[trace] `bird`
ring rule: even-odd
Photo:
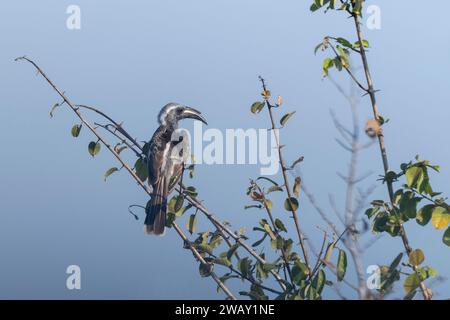
[[[186,136],[181,136],[175,140],[174,137],[177,132],[179,120],[190,119],[198,120],[207,125],[205,118],[201,114],[201,112],[193,108],[177,103],[171,102],[164,106],[158,114],[158,121],[159,125],[148,144],[147,159],[148,179],[148,183],[152,188],[151,198],[146,207],[146,214],[144,230],[146,234],[160,235],[164,235],[165,231],[167,208],[167,197],[173,190],[181,177],[184,167],[182,159],[184,148],[190,144]]]

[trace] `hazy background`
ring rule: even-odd
[[[70,128],[77,121],[70,111],[62,107],[51,120],[48,111],[60,99],[28,64],[13,62],[15,57],[25,55],[36,60],[54,81],[77,103],[96,105],[126,125],[141,140],[148,140],[156,127],[155,117],[160,108],[169,101],[178,101],[201,109],[213,128],[265,128],[268,124],[266,115],[252,116],[248,108],[259,96],[258,74],[266,77],[273,93],[283,95],[285,103],[281,112],[297,110],[282,137],[288,162],[303,154],[302,174],[306,183],[333,218],[328,202],[328,194],[334,194],[339,206],[343,207],[344,185],[335,173],[347,169],[348,155],[333,141],[337,134],[328,113],[332,108],[344,122],[349,123],[348,106],[328,80],[322,80],[321,69],[322,55],[314,56],[313,48],[326,34],[354,39],[353,24],[341,14],[309,13],[310,1],[205,1],[9,1],[1,4],[0,97],[0,135],[2,139],[0,167],[0,298],[193,298],[218,298],[213,280],[199,278],[197,264],[172,230],[162,239],[143,235],[142,220],[136,222],[127,211],[128,204],[145,203],[146,196],[126,173],[115,174],[105,184],[102,173],[117,162],[105,151],[93,159],[87,154],[87,144],[92,138],[84,127],[78,140],[71,137]],[[392,121],[384,128],[391,165],[395,168],[419,154],[442,167],[442,174],[432,176],[435,188],[449,194],[450,164],[448,124],[450,117],[448,82],[450,44],[448,24],[449,1],[437,1],[434,10],[423,10],[407,1],[368,1],[380,6],[382,11],[382,30],[363,30],[373,47],[369,56],[382,114]],[[242,210],[248,201],[245,195],[248,178],[259,176],[258,166],[198,166],[194,183],[206,205],[222,218],[250,230],[263,212]],[[412,246],[424,249],[427,263],[438,269],[441,275],[449,277],[450,250],[441,241],[443,230],[437,232],[429,225],[423,229],[412,222],[406,226]],[[365,266],[378,263],[388,264],[402,249],[401,240],[386,236],[371,248],[364,260]],[[307,201],[302,197],[301,221],[318,247],[321,240],[316,226],[325,226]],[[375,171],[365,185],[373,184],[382,170],[378,148],[372,147],[361,156],[360,172]],[[65,269],[72,264],[80,265],[82,272],[82,290],[67,291]],[[71,3],[81,6],[82,30],[68,30],[66,9]],[[434,288],[437,298],[450,298],[449,282]],[[362,126],[371,115],[367,97],[360,106]],[[379,186],[372,198],[386,198],[385,186]],[[279,200],[275,206],[277,215],[285,215]],[[347,76],[333,73],[347,87]],[[325,298],[337,298],[330,290]],[[351,297],[355,295],[343,287],[344,293]],[[400,287],[395,298],[404,295]],[[199,231],[206,225],[200,222]]]

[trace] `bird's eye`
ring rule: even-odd
[[[178,116],[179,115],[183,112],[182,108],[178,108],[176,112],[177,112]]]

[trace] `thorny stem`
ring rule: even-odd
[[[361,56],[368,88],[368,92],[370,97],[375,120],[379,121],[380,117],[372,77],[370,71],[365,49],[363,45],[363,38],[360,21],[358,15],[354,13],[352,13],[360,48],[360,54]],[[389,166],[386,148],[383,133],[377,135],[385,174],[387,174],[389,170]],[[413,251],[409,243],[405,228],[402,224],[400,227],[400,234],[405,249],[408,255]],[[432,297],[431,291],[425,286],[424,282],[420,282],[420,289],[425,300],[430,300]],[[391,204],[394,203],[393,181],[388,179],[386,183]],[[415,265],[413,268],[417,274],[417,268]]]
[[[52,87],[63,99],[66,104],[72,109],[82,122],[108,149],[126,169],[135,180],[144,190],[148,195],[152,195],[150,191],[144,183],[139,178],[133,170],[121,157],[114,149],[81,114],[78,108],[73,104],[69,100],[62,91],[59,90],[56,86],[47,76],[37,64],[32,60],[25,57],[16,58],[16,61],[25,60],[32,64],[36,69]],[[176,223],[172,223],[178,234],[189,247],[189,248],[197,259],[204,265],[211,266],[204,259],[194,246],[189,242],[186,236]],[[212,270],[209,274],[230,299],[235,300],[237,299]],[[112,119],[108,119],[115,124],[116,124]],[[103,114],[103,116],[108,117]]]
[[[264,193],[261,189],[258,184],[254,183],[259,193],[262,195],[263,199],[263,204],[268,216],[270,220],[275,233],[275,236],[279,237],[279,232],[277,227],[276,226],[275,221],[273,217],[272,211],[268,206],[266,200],[265,194]],[[294,284],[290,266],[289,262],[289,258],[285,249],[283,247],[279,250],[281,251],[281,256],[284,262],[284,266],[287,270],[289,277],[289,278],[295,290],[295,284]]]
[[[271,122],[271,128],[275,137],[276,141],[280,164],[284,181],[286,192],[288,197],[287,200],[290,206],[296,229],[299,240],[299,242],[305,262],[309,274],[311,274],[311,269],[308,256],[303,233],[301,229],[298,217],[297,211],[294,207],[291,201],[292,196],[291,191],[289,180],[287,174],[288,169],[285,162],[282,152],[281,148],[282,148],[276,128],[273,114],[272,110],[272,106],[268,100],[269,99],[264,99],[267,106]],[[264,92],[267,92],[265,81],[261,76],[259,81],[261,81]]]
[[[131,143],[126,139],[124,139],[116,132],[117,131],[110,128],[111,125],[110,124],[104,125],[97,123],[94,122],[94,126],[95,125],[104,129],[117,138],[120,142],[121,143],[126,145],[126,147],[127,147],[134,152],[137,157],[141,157],[141,153],[137,150],[135,148],[132,143]]]
[[[368,92],[368,89],[363,86],[356,77],[348,66],[343,66],[344,68],[353,80],[363,91]],[[341,58],[340,57],[336,49],[332,43],[330,42],[329,44],[337,58]]]

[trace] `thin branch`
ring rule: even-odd
[[[125,144],[128,148],[134,152],[137,157],[140,157],[142,153],[142,151],[141,149],[137,150],[136,151],[135,146],[126,139],[122,138],[119,134],[117,134],[116,130],[113,130],[109,127],[111,126],[110,124],[104,125],[94,122],[94,126],[95,125],[104,129],[117,138],[121,143]],[[112,126],[115,128],[116,128],[113,124]]]
[[[123,129],[121,122],[120,124],[115,121],[110,117],[103,112],[94,107],[85,105],[79,105],[81,104],[75,106],[78,108],[84,108],[92,111],[100,115],[110,121],[118,131],[122,134],[129,140],[137,147],[141,149],[142,149],[139,143],[133,138],[131,136],[125,129]]]
[[[280,163],[286,191],[288,197],[287,200],[290,206],[296,229],[299,240],[299,242],[306,265],[308,269],[308,273],[311,273],[311,268],[305,243],[303,232],[302,232],[298,216],[297,211],[294,207],[291,200],[292,197],[289,180],[287,174],[288,169],[285,162],[282,151],[282,147],[280,143],[279,137],[275,129],[276,129],[272,108],[273,107],[270,103],[266,97],[265,102],[267,106],[271,122],[271,128],[275,137],[279,158]],[[264,79],[260,75],[260,81],[261,81],[264,92],[267,92],[266,84]]]
[[[363,86],[356,77],[348,66],[344,65],[344,68],[353,80],[364,92],[368,92],[368,89]],[[340,56],[337,51],[334,45],[330,42],[329,44],[337,58],[340,58]]]
[[[352,13],[357,35],[358,41],[360,48],[360,54],[362,61],[368,87],[368,91],[370,98],[373,112],[375,120],[379,121],[380,117],[373,82],[363,42],[363,37],[359,17],[356,13]],[[386,148],[383,134],[378,134],[379,145],[385,174],[387,174],[389,170],[389,166]],[[403,223],[400,227],[400,234],[403,244],[408,255],[412,252],[412,250]],[[423,281],[420,284],[420,290],[425,300],[431,300],[432,295],[426,286]],[[394,204],[394,197],[393,184],[392,180],[388,180],[386,184],[387,185],[390,202]],[[417,274],[417,265],[412,268]]]
[[[324,210],[320,207],[316,201],[314,196],[307,188],[304,183],[302,183],[301,188],[301,189],[305,195],[306,195],[308,200],[313,207],[319,214],[321,217],[328,225],[333,231],[335,234],[339,234],[339,233],[335,224],[329,219]]]
[[[321,262],[321,257],[324,251],[325,246],[327,238],[327,236],[328,236],[326,231],[324,231],[324,235],[323,240],[320,251],[319,251],[317,260],[312,272],[310,276],[311,279],[319,269],[322,263]]]
[[[262,195],[263,199],[263,205],[268,215],[275,233],[275,236],[279,236],[278,228],[276,226],[275,221],[273,217],[272,210],[268,207],[265,195],[264,193],[256,182],[253,183],[256,187],[259,193]],[[290,281],[294,289],[295,289],[295,285],[293,279],[289,262],[288,256],[284,248],[283,247],[279,250],[281,251],[281,256],[284,262],[284,266],[287,270],[287,272],[289,276]]]

